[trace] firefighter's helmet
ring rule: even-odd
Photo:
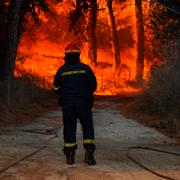
[[[65,49],[65,54],[70,53],[80,53],[80,49],[78,45],[72,43],[68,45]]]

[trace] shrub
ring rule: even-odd
[[[173,114],[180,115],[179,108],[180,110],[180,59],[179,52],[175,53],[174,49],[169,46],[167,46],[167,50],[166,48],[164,54],[165,63],[159,66],[156,66],[151,68],[151,76],[147,86],[144,91],[144,100],[146,103],[146,108],[147,108],[152,111],[157,113],[163,115]]]

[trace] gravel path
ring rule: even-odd
[[[127,158],[127,148],[131,146],[143,146],[154,147],[157,149],[167,150],[175,152],[180,152],[180,147],[175,144],[171,139],[159,133],[153,129],[145,127],[134,120],[125,118],[121,114],[113,105],[109,105],[109,101],[99,101],[95,103],[94,114],[94,120],[96,135],[96,141],[97,149],[96,154],[97,165],[92,167],[84,164],[83,161],[84,151],[82,145],[82,137],[81,128],[78,122],[77,138],[78,140],[78,150],[76,156],[76,164],[72,166],[66,165],[64,156],[62,152],[63,141],[62,136],[62,127],[58,131],[59,137],[53,140],[44,150],[14,167],[8,170],[4,173],[0,174],[0,180],[81,180],[146,180],[157,180],[163,179],[146,171]],[[47,129],[62,126],[62,115],[61,110],[55,110],[57,111],[50,112],[42,117],[35,120],[30,124],[24,126],[0,128],[0,169],[1,169],[30,153],[43,146],[52,135],[44,135],[25,132],[21,130],[38,129]],[[150,151],[140,150],[134,150],[130,153],[135,159],[152,169],[164,175],[169,176],[175,179],[180,179],[180,157]]]

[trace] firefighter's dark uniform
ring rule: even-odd
[[[78,118],[82,126],[83,132],[83,140],[84,148],[87,149],[95,150],[94,139],[94,130],[93,123],[92,114],[91,110],[93,101],[93,94],[96,89],[97,85],[95,76],[89,66],[79,62],[71,64],[67,63],[60,67],[55,76],[54,81],[54,89],[57,90],[60,96],[60,100],[62,103],[63,118],[64,128],[64,152],[72,151],[77,148],[76,139],[76,135],[77,120]]]

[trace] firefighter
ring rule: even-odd
[[[65,55],[64,59],[65,61],[64,65],[59,68],[54,78],[54,90],[59,94],[60,100],[62,104],[63,120],[64,127],[63,131],[64,135],[64,146],[63,150],[66,157],[67,164],[74,164],[75,160],[75,151],[77,148],[76,137],[77,119],[79,119],[83,132],[83,144],[85,151],[84,162],[90,165],[95,165],[96,163],[94,156],[95,147],[94,140],[95,139],[94,134],[94,129],[92,116],[93,94],[97,87],[96,78],[93,72],[89,66],[80,62],[80,50],[78,46],[74,44],[69,44],[65,49]]]

